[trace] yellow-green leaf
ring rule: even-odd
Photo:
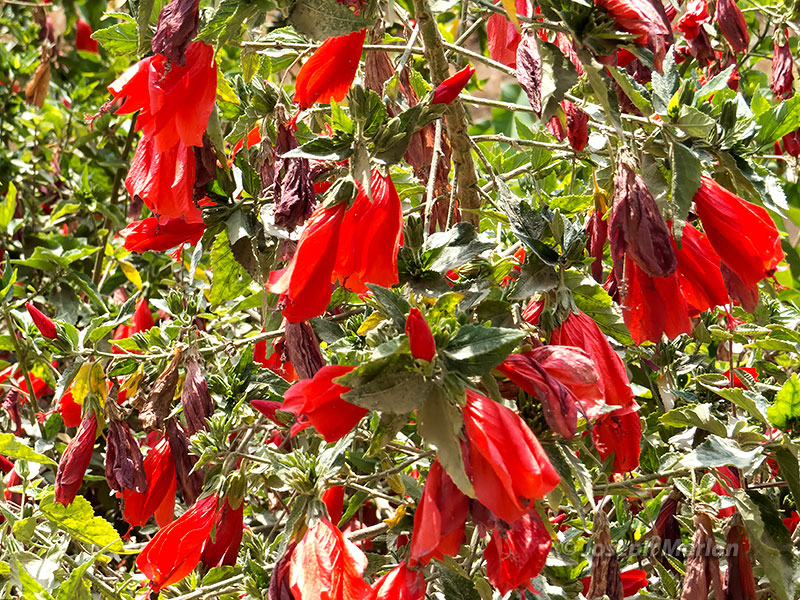
[[[106,547],[113,552],[122,552],[123,544],[117,532],[111,524],[101,517],[95,516],[92,508],[89,502],[81,496],[77,496],[69,506],[54,502],[52,494],[48,494],[40,503],[40,508],[45,517],[55,525],[68,533],[78,541],[100,547]]]
[[[129,281],[135,285],[139,290],[142,290],[142,285],[143,285],[141,277],[138,271],[134,265],[126,261],[119,261],[120,266],[123,273]]]
[[[10,459],[17,460],[23,460],[43,464],[56,465],[54,461],[45,455],[37,452],[17,440],[13,433],[0,433],[0,455],[3,455]]]

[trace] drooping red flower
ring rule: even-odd
[[[780,243],[780,235],[774,223],[765,209],[742,199],[707,177],[702,177],[700,188],[694,197],[695,207],[711,245],[721,260],[723,267],[722,275],[731,297],[742,303],[746,310],[752,311],[757,301],[757,285],[763,279],[772,275],[784,256]],[[732,273],[740,282],[731,279]]]
[[[690,309],[689,313],[692,317],[713,307],[726,304],[728,300],[728,292],[725,286],[719,266],[720,260],[704,233],[700,232],[691,223],[685,223],[681,240],[681,246],[679,250],[673,239],[673,245],[678,261],[677,273],[680,284],[681,293]]]
[[[566,124],[566,132],[570,145],[575,152],[582,152],[585,148],[588,142],[588,127],[589,115],[569,100],[563,100],[562,105],[565,114]]]
[[[56,326],[54,322],[31,302],[27,302],[25,306],[34,324],[43,337],[50,339],[56,339],[58,335]]]
[[[504,595],[513,590],[523,588],[533,591],[531,580],[539,574],[544,565],[551,547],[551,538],[538,514],[524,514],[519,520],[510,524],[508,528],[502,527],[495,527],[484,555],[486,562],[486,573],[490,583]]]
[[[435,88],[432,101],[432,104],[449,104],[456,99],[467,84],[476,70],[470,65],[468,65],[443,81],[440,85]]]
[[[503,405],[467,389],[467,403],[463,409],[464,423],[467,440],[469,467],[477,499],[497,517],[509,523],[517,520],[530,510],[535,499],[541,498],[558,485],[560,478],[554,469],[536,437],[521,417]]]
[[[75,48],[80,51],[85,51],[94,53],[98,53],[98,42],[91,37],[93,32],[90,24],[80,17],[76,23],[76,27]]]
[[[678,275],[673,273],[667,277],[650,277],[629,257],[625,258],[625,283],[622,287],[621,293],[623,318],[636,345],[646,341],[659,342],[664,334],[671,339],[683,333],[691,333],[692,329],[688,306],[681,292]]]
[[[783,44],[780,43],[777,35],[774,40],[774,50],[772,60],[771,88],[776,97],[783,100],[787,99],[793,96],[793,82],[794,78],[793,67],[793,59],[788,37],[788,29],[785,28],[783,32]]]
[[[72,503],[81,485],[93,453],[97,430],[97,419],[94,411],[89,411],[83,420],[74,438],[70,440],[58,466],[54,489],[54,500],[66,506]]]
[[[414,517],[414,523],[409,556],[409,561],[412,566],[419,565],[424,566],[433,559],[441,560],[446,556],[456,556],[465,538],[465,525],[469,510],[469,499],[456,485],[445,471],[437,458],[432,465],[425,482],[422,496]]]
[[[672,30],[666,15],[656,9],[652,2],[648,0],[595,0],[595,5],[606,10],[615,20],[620,28],[628,32],[640,35],[635,41],[636,45],[645,46],[652,50],[654,55],[653,60],[655,69],[660,74],[667,47],[672,43]]]
[[[131,527],[144,526],[151,516],[155,516],[157,524],[162,527],[173,521],[176,488],[177,483],[175,466],[167,437],[163,437],[155,446],[150,449],[144,459],[143,464],[147,482],[147,490],[144,494],[127,489],[123,491],[123,517]]]
[[[194,505],[176,520],[159,530],[143,549],[136,561],[136,566],[150,581],[150,587],[153,592],[158,592],[186,577],[199,563],[203,549],[210,535],[217,518],[218,499],[217,495],[211,495],[197,501]]]
[[[487,40],[490,58],[512,68],[516,68],[516,50],[522,38],[515,25],[508,20],[506,16],[498,13],[493,13],[487,21]],[[530,16],[529,4],[527,0],[515,0],[517,16]]]
[[[326,489],[321,498],[327,509],[330,520],[334,523],[338,523],[342,516],[344,505],[345,486],[337,485]]]
[[[754,577],[752,562],[748,554],[750,545],[746,534],[747,532],[741,521],[735,521],[728,531],[726,538],[726,546],[725,551],[727,558],[728,568],[725,574],[724,586],[729,600],[757,600],[756,581]]]
[[[242,539],[244,527],[243,518],[244,502],[240,502],[239,506],[235,509],[230,506],[227,496],[223,501],[215,522],[213,541],[209,538],[201,553],[200,561],[208,568],[235,565]]]
[[[193,224],[202,223],[202,215],[193,198],[195,175],[195,159],[194,150],[180,141],[161,152],[156,149],[154,137],[144,136],[138,145],[125,181],[126,188],[131,197],[139,196],[148,208],[156,214],[159,222],[165,227],[170,220],[177,219]]]
[[[58,404],[56,409],[63,419],[65,427],[69,428],[79,426],[82,420],[82,406],[74,401],[71,390],[69,388],[59,400]]]
[[[423,600],[425,596],[426,584],[421,570],[413,570],[409,568],[407,563],[404,561],[375,582],[367,599],[372,600]]]
[[[370,596],[371,589],[362,576],[368,562],[366,556],[351,542],[345,538],[340,530],[326,519],[322,519],[307,531],[292,553],[289,569],[290,587],[295,600],[364,600]]]
[[[303,110],[318,102],[322,103],[339,102],[344,99],[356,75],[367,30],[365,29],[346,35],[328,38],[309,58],[304,64],[297,75],[294,100]]]
[[[724,36],[736,54],[744,54],[747,50],[749,43],[749,34],[744,16],[734,0],[717,0],[715,14],[715,18]]]
[[[409,339],[409,344],[412,355],[415,359],[419,359],[427,361],[431,361],[435,355],[436,351],[436,345],[430,327],[425,318],[417,308],[412,307],[409,312],[406,322],[405,331]]]
[[[160,223],[157,217],[150,217],[143,220],[135,221],[119,232],[125,239],[124,247],[129,251],[141,253],[148,250],[160,252],[165,251],[185,243],[196,244],[201,238],[206,228],[202,221],[189,223],[185,218],[167,219]]]
[[[640,590],[646,587],[649,583],[647,576],[646,571],[639,569],[630,569],[620,573],[620,577],[622,585],[622,591],[623,597],[627,597],[634,596]],[[588,593],[591,583],[591,577],[580,579],[584,589],[584,594]]]
[[[637,412],[638,406],[633,403],[602,416],[595,422],[592,432],[592,439],[603,461],[614,453],[614,461],[612,469],[614,473],[627,473],[637,468],[639,464],[641,429],[641,423]]]
[[[706,0],[690,0],[686,6],[686,10],[676,24],[675,28],[683,34],[687,41],[691,41],[700,35],[700,29],[702,25],[711,21],[711,17],[708,13]]]
[[[359,184],[359,190],[353,205],[346,211],[341,226],[334,270],[341,284],[355,293],[364,293],[368,289],[365,284],[371,283],[390,288],[398,282],[397,254],[403,240],[402,233],[403,221],[402,208],[399,197],[390,176],[383,176],[377,169],[373,169],[371,177],[372,201]]]
[[[285,394],[282,410],[293,414],[298,418],[298,422],[292,429],[292,435],[309,426],[313,426],[328,443],[339,440],[352,430],[368,411],[342,399],[342,395],[351,389],[335,383],[332,381],[356,368],[343,365],[326,365],[315,374],[313,378],[302,380],[293,385]]]
[[[154,153],[160,155],[180,142],[184,148],[203,147],[203,136],[216,99],[217,73],[213,47],[198,41],[189,44],[186,51],[186,65],[181,66],[158,54],[142,60],[132,66],[108,87],[109,91],[121,102],[116,114],[127,114],[139,111],[136,127],[144,133],[144,139],[152,139]],[[169,215],[179,219],[181,214]]]
[[[290,322],[301,322],[323,314],[331,298],[331,283],[336,262],[339,242],[339,233],[345,213],[345,203],[340,203],[330,208],[322,207],[317,208],[308,220],[302,233],[295,253],[287,268],[271,273],[267,287],[268,291],[281,295],[281,302],[285,305],[281,314]]]

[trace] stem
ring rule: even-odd
[[[427,185],[425,208],[423,215],[423,234],[426,239],[430,233],[431,226],[430,225],[431,215],[434,204],[434,200],[435,182],[438,168],[439,158],[441,154],[442,128],[442,120],[438,119],[435,126],[434,145],[430,170]]]
[[[26,357],[15,334],[15,328],[8,308],[5,309],[5,320],[16,356],[19,367],[22,371],[27,388],[29,401],[26,410],[29,414],[27,416],[32,426],[37,423],[36,414],[36,405],[37,401],[27,365]],[[20,405],[24,404],[20,400]]]

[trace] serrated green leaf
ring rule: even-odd
[[[784,384],[776,395],[774,403],[767,410],[767,416],[771,424],[775,427],[782,429],[786,429],[795,421],[800,418],[800,379],[795,372]]]
[[[227,233],[223,230],[215,238],[211,251],[212,281],[210,293],[210,301],[212,306],[217,306],[223,302],[234,298],[246,291],[249,286],[251,279],[247,272],[236,260],[231,249]]]
[[[485,327],[473,324],[468,324],[461,327],[447,345],[442,354],[447,368],[467,376],[482,375],[501,363],[506,357],[526,335],[524,331],[513,329],[490,327]]]
[[[89,502],[79,494],[68,507],[53,501],[53,494],[48,494],[40,503],[40,509],[47,519],[79,541],[88,544],[103,548],[107,548],[112,552],[122,552],[123,544],[117,532],[111,524],[101,517],[96,516]]]
[[[727,436],[727,431],[724,423],[711,414],[712,404],[698,404],[694,405],[684,406],[669,411],[660,417],[660,421],[666,425],[674,427],[698,427],[722,437]]]
[[[645,88],[637,82],[625,71],[618,67],[610,66],[608,68],[611,75],[623,91],[633,103],[646,117],[653,113],[653,108],[649,98],[649,94]]]
[[[716,121],[711,117],[691,106],[681,106],[678,118],[674,124],[690,136],[705,139],[708,135],[716,126]]]
[[[94,32],[91,37],[104,47],[109,53],[119,56],[136,56],[139,45],[137,26],[135,22],[126,21]]]
[[[35,451],[16,439],[13,433],[0,433],[0,454],[14,460],[23,460],[40,464],[57,465],[54,461],[45,455]]]
[[[758,447],[748,451],[743,450],[736,441],[712,434],[691,452],[683,457],[679,464],[687,468],[702,468],[726,466],[733,466],[749,473],[759,466],[763,460],[763,448]]]
[[[800,96],[796,95],[783,102],[779,102],[763,113],[756,116],[756,123],[761,127],[756,137],[756,143],[762,146],[771,145],[782,138],[787,134],[800,128]]]
[[[429,395],[432,383],[419,374],[407,371],[383,373],[368,383],[351,390],[342,396],[344,400],[370,410],[399,414],[408,413],[418,408]]]
[[[295,4],[289,20],[298,32],[316,41],[323,41],[331,37],[346,35],[360,30],[372,25],[372,21],[356,14],[346,6],[334,0],[298,0]]]
[[[673,206],[673,233],[676,243],[680,243],[683,226],[687,218],[695,194],[700,187],[701,169],[701,163],[693,151],[679,142],[672,142],[670,146],[670,161],[672,170],[671,191]]]

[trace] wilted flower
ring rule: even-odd
[[[717,0],[716,5],[715,18],[724,36],[736,54],[744,54],[747,50],[749,43],[749,34],[744,16],[734,0]]]
[[[310,217],[316,198],[315,192],[311,177],[310,164],[308,158],[284,158],[282,155],[299,146],[294,127],[283,124],[278,126],[272,171],[269,175],[273,183],[273,192],[275,201],[274,220],[276,224],[292,230]],[[262,180],[264,175],[262,170]],[[268,168],[265,164],[264,169]]]
[[[341,365],[327,365],[318,371],[313,378],[302,380],[293,385],[284,395],[282,410],[294,414],[299,422],[291,428],[293,435],[309,426],[313,426],[329,443],[339,440],[352,430],[368,411],[342,399],[342,394],[348,392],[351,388],[334,383],[334,379],[351,371],[356,367]]]
[[[414,358],[429,361],[433,360],[436,352],[436,344],[429,326],[425,318],[417,308],[412,307],[406,320],[405,332],[408,337],[411,353]]]
[[[185,365],[186,371],[183,387],[181,393],[181,402],[187,425],[188,435],[192,435],[198,431],[207,428],[206,420],[212,415],[214,409],[206,380],[200,368],[197,355],[192,352],[188,357]]]
[[[756,600],[758,596],[756,592],[756,582],[754,577],[752,563],[748,555],[749,543],[741,516],[736,516],[731,525],[726,537],[726,552],[728,568],[725,574],[725,588],[728,600]]]
[[[589,600],[599,599],[605,597],[616,600],[620,600],[624,596],[617,553],[611,540],[608,520],[606,514],[601,510],[595,510],[593,528],[594,548],[592,553],[591,574],[588,588],[584,593]]]
[[[504,595],[515,589],[524,588],[533,591],[531,580],[538,575],[543,568],[551,547],[551,538],[538,514],[533,513],[525,515],[507,527],[503,526],[495,527],[485,552],[486,566],[486,575],[492,585]]]
[[[784,28],[783,32],[779,32],[774,39],[774,50],[772,60],[771,89],[777,98],[784,100],[793,96],[793,81],[794,77],[793,70],[793,59],[788,37],[788,29]],[[779,38],[782,38],[783,44],[779,43]]]
[[[444,556],[456,556],[464,540],[466,520],[469,512],[469,499],[460,490],[445,471],[437,458],[430,468],[419,504],[416,510],[409,557],[411,566],[419,564],[423,566],[433,559],[442,560]]]
[[[27,302],[25,305],[28,312],[34,324],[43,337],[50,339],[56,339],[58,335],[56,326],[54,322],[31,302]]]
[[[560,479],[535,436],[521,417],[503,405],[467,389],[467,402],[463,410],[465,430],[467,441],[469,469],[477,499],[497,517],[509,523],[515,521],[531,510],[533,501],[542,497],[557,486]]]
[[[105,475],[110,488],[117,491],[130,490],[140,493],[145,493],[148,484],[141,451],[133,436],[129,427],[125,422],[115,418],[108,418],[108,434],[106,446]]]
[[[171,522],[174,516],[174,506],[177,483],[175,465],[167,438],[163,437],[144,457],[143,465],[147,481],[147,488],[145,493],[133,491],[129,489],[123,490],[123,517],[131,527],[145,525],[151,516],[155,516],[157,524],[162,527]]]
[[[54,500],[66,506],[72,503],[81,485],[93,453],[97,430],[97,419],[94,411],[90,410],[83,420],[74,438],[71,439],[59,463],[56,476],[54,490]]]
[[[199,0],[172,0],[161,9],[158,20],[156,30],[151,41],[151,45],[154,52],[164,56],[177,65],[184,66],[186,62],[185,54],[187,47],[197,32],[199,21],[199,14],[198,10]]]
[[[678,547],[681,541],[680,525],[676,518],[679,502],[682,495],[679,491],[672,491],[667,498],[662,504],[656,519],[653,531],[660,538],[660,547],[661,551],[682,560],[683,556]]]
[[[629,405],[618,409],[611,413],[601,416],[594,424],[592,431],[592,439],[597,450],[603,460],[614,454],[612,472],[617,473],[627,473],[637,468],[639,464],[641,429],[641,423],[637,413],[638,407],[634,402]]]
[[[196,502],[193,506],[177,519],[159,530],[143,549],[136,561],[136,566],[150,581],[150,587],[153,592],[158,592],[187,576],[198,564],[204,547],[210,535],[217,518],[218,499],[217,495],[210,495]]]
[[[294,100],[303,110],[318,102],[322,103],[339,102],[344,99],[355,77],[358,67],[367,30],[363,29],[347,35],[328,38],[309,58],[303,65],[298,74],[295,84],[295,95]]]
[[[475,70],[471,65],[467,65],[455,74],[443,81],[440,85],[435,88],[432,101],[432,104],[449,104],[457,98],[475,72]]]
[[[204,476],[201,470],[193,470],[198,459],[190,453],[188,439],[183,428],[174,417],[167,422],[167,437],[175,467],[176,479],[184,499],[189,504],[193,504],[202,491]]]
[[[615,20],[620,28],[628,32],[640,35],[634,42],[638,45],[645,46],[652,50],[655,70],[660,73],[667,48],[672,42],[672,32],[670,24],[663,12],[656,9],[655,5],[649,0],[595,0],[595,5],[606,10]]]
[[[697,513],[694,518],[695,531],[690,552],[686,560],[686,575],[684,579],[681,597],[684,600],[690,600],[706,598],[713,587],[714,598],[725,598],[721,577],[719,559],[713,531],[713,525],[709,516],[703,513]]]
[[[296,542],[290,542],[284,553],[275,564],[270,583],[268,594],[268,600],[297,600],[292,594],[289,577],[292,555],[296,546]]]
[[[285,323],[284,350],[289,360],[289,364],[301,379],[311,378],[324,366],[324,362],[319,343],[312,327],[307,320],[300,323]]]
[[[422,571],[410,569],[404,560],[396,567],[375,582],[372,587],[368,600],[424,600],[426,587]]]
[[[133,222],[118,233],[125,238],[124,246],[128,251],[141,253],[148,250],[157,251],[164,251],[186,243],[194,245],[200,240],[206,228],[202,221],[189,223],[183,217],[175,219],[166,219],[159,223],[159,219],[155,217],[150,217],[143,220]]]
[[[536,39],[530,32],[526,32],[517,46],[516,61],[516,77],[519,84],[526,93],[532,108],[537,116],[541,116],[543,107],[541,93],[543,74],[543,66]]]

